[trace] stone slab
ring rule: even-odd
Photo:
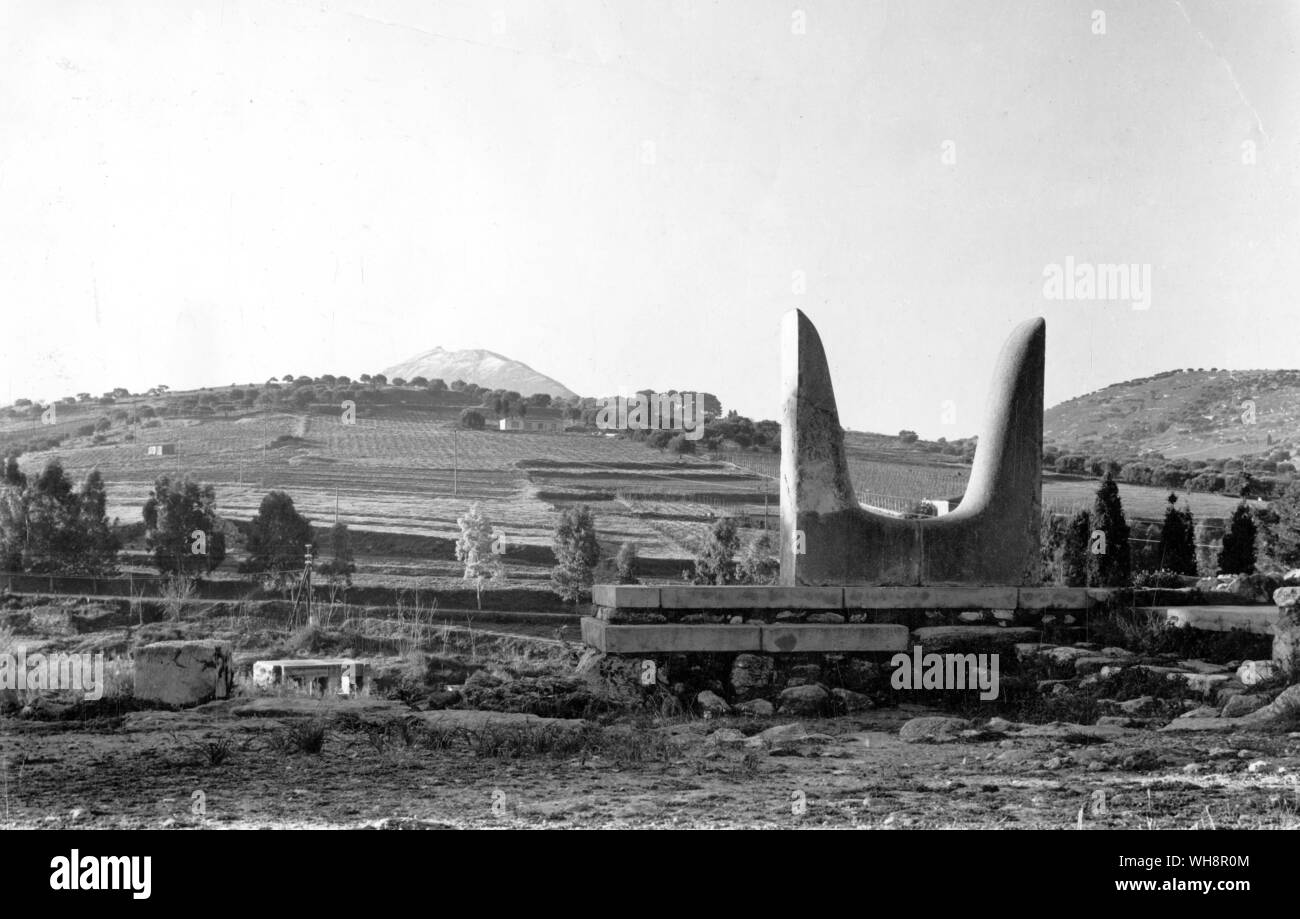
[[[933,626],[917,628],[913,634],[916,642],[925,652],[945,653],[950,651],[964,652],[974,647],[999,646],[1012,653],[1014,645],[1032,642],[1041,635],[1041,630],[1033,627],[1014,627],[967,625]]]
[[[684,586],[659,588],[660,604],[662,609],[721,610],[743,609],[838,610],[844,607],[843,587],[767,586]]]
[[[761,650],[761,627],[756,624],[722,625],[695,624],[683,625],[668,624],[658,625],[616,625],[585,616],[582,620],[582,634],[584,643],[602,652],[612,654],[710,652],[755,652]]]
[[[909,632],[906,626],[891,624],[769,624],[762,627],[762,651],[769,653],[901,651],[908,649]]]
[[[850,586],[844,588],[844,604],[847,609],[1001,609],[1014,608],[1017,603],[1017,587],[958,587],[912,586],[892,587]]]
[[[631,585],[597,584],[592,587],[592,604],[612,608],[657,608],[660,604],[660,588]]]
[[[1241,606],[1207,605],[1207,606],[1164,607],[1169,624],[1181,627],[1189,627],[1210,631],[1229,631],[1240,629],[1254,634],[1269,635],[1274,634],[1277,617],[1276,607],[1268,606],[1249,607]],[[1160,610],[1158,606],[1143,611]]]
[[[231,642],[215,640],[196,640],[192,641],[165,641],[147,645],[136,651],[134,665],[134,695],[137,699],[177,706],[193,706],[216,699],[227,699],[232,695],[234,671]]]
[[[1017,608],[1036,610],[1053,610],[1086,609],[1096,605],[1097,601],[1086,588],[1050,587],[1041,587],[1037,588],[1018,588]]]

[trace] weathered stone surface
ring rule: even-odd
[[[849,609],[900,609],[965,610],[1015,607],[1017,600],[1017,589],[1010,587],[937,586],[895,587],[891,586],[849,586],[844,588],[844,606]]]
[[[1289,687],[1270,703],[1242,716],[1230,718],[1176,719],[1161,730],[1167,731],[1194,730],[1231,730],[1239,728],[1252,728],[1269,725],[1278,722],[1290,722],[1300,716],[1300,683]]]
[[[1246,687],[1253,686],[1272,678],[1278,672],[1278,665],[1273,661],[1264,661],[1244,661],[1240,666],[1237,672],[1237,679]]]
[[[605,616],[597,617],[612,624],[652,624],[669,622],[668,616],[656,609],[633,608],[607,609]]]
[[[786,688],[780,694],[778,700],[778,711],[784,715],[819,715],[827,712],[830,697],[825,688],[814,683]]]
[[[1159,707],[1154,697],[1150,696],[1141,696],[1135,698],[1119,702],[1117,707],[1124,712],[1130,715],[1138,715],[1149,714],[1155,711]]]
[[[1004,347],[995,370],[985,431],[981,435],[969,484],[958,512],[940,517],[911,520],[867,512],[860,507],[850,479],[832,383],[824,350],[815,328],[803,313],[794,309],[783,320],[783,354],[781,583],[792,585],[913,584],[1028,585],[1037,579],[1039,568],[1039,525],[1045,323],[1039,318],[1018,326]],[[795,529],[803,530],[807,552],[795,553]],[[1014,601],[992,604],[1000,609],[1015,605]]]
[[[978,648],[996,647],[1011,652],[1016,644],[1025,643],[1039,634],[1039,629],[1026,627],[978,626],[927,626],[916,629],[914,633],[915,643],[921,647],[924,653],[960,652]]]
[[[736,746],[743,745],[747,738],[740,730],[732,728],[721,728],[707,736],[706,743],[711,745],[722,746]]]
[[[1277,614],[1272,651],[1272,658],[1285,672],[1295,674],[1300,672],[1300,586],[1281,588],[1275,592],[1274,597],[1277,604]]]
[[[1063,587],[1020,587],[1017,592],[1017,606],[1022,609],[1045,610],[1066,610],[1087,609],[1097,602],[1086,589]]]
[[[749,700],[764,695],[771,689],[775,668],[775,662],[771,657],[755,654],[739,654],[733,663],[729,677],[729,683],[736,699],[742,701]]]
[[[249,700],[231,709],[231,714],[240,717],[278,718],[301,717],[333,717],[346,713],[362,716],[379,716],[391,717],[414,714],[408,705],[397,701],[365,696],[352,698],[332,697],[313,698],[302,696],[268,696]]]
[[[786,688],[822,682],[822,669],[820,665],[813,663],[795,665],[789,669],[785,684]]]
[[[705,717],[719,717],[730,713],[731,707],[726,701],[716,694],[709,690],[704,690],[697,694],[696,702]]]
[[[1235,718],[1250,714],[1266,706],[1269,701],[1267,697],[1261,695],[1245,694],[1240,694],[1229,698],[1223,708],[1221,713],[1223,718]]]
[[[582,621],[584,643],[603,652],[611,654],[762,651],[761,636],[762,627],[758,625],[613,625],[585,616]]]
[[[1168,607],[1165,614],[1171,625],[1195,628],[1208,631],[1224,631],[1243,630],[1256,634],[1270,634],[1274,631],[1275,611],[1266,607],[1207,605]]]
[[[724,586],[688,586],[659,588],[660,606],[665,609],[713,610],[749,609],[773,609],[812,610],[842,609],[844,604],[842,587],[747,586],[728,585]]]
[[[178,706],[193,706],[216,699],[228,698],[232,694],[234,676],[231,643],[223,641],[203,640],[199,641],[165,641],[144,646],[136,652],[134,667],[134,694],[137,699]]]
[[[775,711],[773,704],[765,699],[753,699],[740,703],[735,707],[737,711],[749,715],[759,717],[771,717]]]
[[[679,621],[685,624],[721,624],[725,622],[731,624],[729,617],[719,613],[709,613],[696,612],[684,614]]]
[[[1220,711],[1217,707],[1209,706],[1200,706],[1182,714],[1178,717],[1185,719],[1190,718],[1218,718],[1220,715]]]
[[[911,743],[925,742],[938,743],[953,742],[959,740],[960,733],[973,727],[973,722],[957,718],[934,716],[912,718],[901,727],[899,734],[900,740]]]
[[[845,712],[851,714],[871,709],[875,707],[870,697],[844,688],[836,688],[831,691],[833,696],[842,704]]]
[[[761,649],[769,653],[899,651],[907,648],[908,632],[906,626],[891,624],[855,624],[827,625],[790,623],[765,625],[762,630]]]
[[[592,603],[599,606],[622,609],[631,608],[655,608],[660,606],[659,588],[633,585],[597,584],[592,587]]]
[[[816,612],[807,614],[805,621],[809,623],[837,624],[845,622],[845,617],[841,614],[830,612]]]

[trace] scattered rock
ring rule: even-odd
[[[788,687],[780,693],[778,700],[778,709],[782,714],[803,715],[819,715],[824,713],[828,706],[830,696],[826,689],[817,684],[809,684]]]
[[[1235,718],[1250,714],[1267,705],[1269,701],[1267,697],[1261,695],[1245,694],[1239,694],[1228,699],[1222,710],[1222,718]]]
[[[906,742],[913,743],[923,742],[940,743],[952,742],[958,739],[961,731],[973,728],[972,723],[963,719],[938,716],[928,716],[911,719],[903,725],[899,732],[900,739]]]
[[[1199,706],[1178,716],[1183,719],[1192,718],[1218,718],[1220,714],[1219,709],[1211,706]]]
[[[745,714],[757,717],[771,717],[774,713],[775,709],[772,703],[764,699],[754,699],[740,703],[736,706],[736,710]]]
[[[1270,679],[1277,673],[1278,665],[1273,660],[1249,660],[1242,663],[1237,672],[1237,678],[1246,687],[1253,686]]]
[[[747,739],[743,733],[737,729],[729,728],[722,728],[709,735],[706,739],[707,744],[721,746],[731,746],[744,744]]]
[[[805,621],[809,623],[818,623],[841,624],[845,622],[845,618],[842,614],[831,612],[816,612],[808,615]]]
[[[842,703],[845,711],[851,714],[871,709],[875,707],[871,698],[863,694],[842,688],[832,689],[832,695]]]
[[[1127,714],[1134,715],[1150,714],[1159,707],[1154,697],[1145,695],[1118,703],[1118,708]]]
[[[791,687],[817,683],[821,682],[822,672],[820,665],[816,664],[801,664],[790,667],[785,685]]]
[[[725,700],[710,690],[704,690],[697,695],[696,700],[705,718],[719,717],[730,713],[731,707]]]
[[[744,701],[756,698],[766,693],[772,684],[775,667],[772,657],[756,654],[744,653],[737,656],[730,671],[729,681],[736,699]]]

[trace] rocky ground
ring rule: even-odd
[[[0,702],[0,827],[178,827],[312,826],[333,827],[863,827],[1300,828],[1300,687],[1245,661],[1079,643],[1018,642],[1008,649],[1004,698],[989,704],[890,689],[884,665],[858,661],[853,689],[838,686],[824,667],[802,662],[777,673],[744,656],[729,661],[726,681],[682,688],[688,674],[668,659],[647,688],[639,662],[616,662],[553,639],[454,630],[416,650],[375,655],[369,696],[319,699],[260,689],[240,675],[233,698],[182,710],[146,705],[121,685],[98,703],[8,693]],[[234,660],[242,675],[259,656],[341,654],[349,635],[299,633],[271,635],[268,650],[243,647]],[[59,619],[25,608],[7,639],[57,647],[131,645],[130,636],[39,634],[32,624]],[[172,627],[192,635],[201,623]]]

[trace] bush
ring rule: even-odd
[[[1159,569],[1157,570],[1146,570],[1137,572],[1133,578],[1133,587],[1138,588],[1183,588],[1183,576],[1174,571],[1167,569]]]
[[[696,451],[696,445],[694,441],[688,439],[683,435],[678,434],[670,440],[667,448],[670,453],[681,455],[686,454],[694,454]]]
[[[460,419],[461,427],[472,430],[482,430],[485,426],[485,420],[482,414],[469,408],[461,412]]]

